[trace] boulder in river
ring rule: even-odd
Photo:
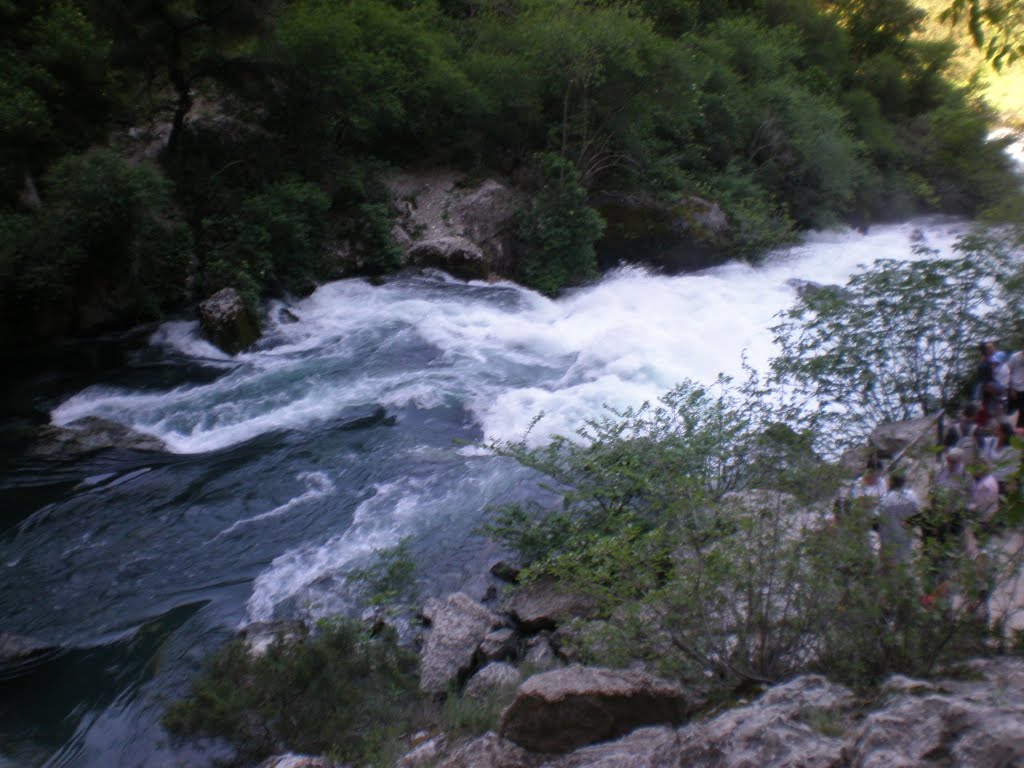
[[[11,633],[0,631],[0,679],[16,675],[56,655],[60,651],[59,647],[33,638]]]
[[[233,288],[224,288],[199,304],[198,310],[203,335],[219,348],[229,354],[234,355],[250,347],[260,336],[259,324],[252,316],[238,291]]]
[[[118,448],[142,451],[167,451],[167,445],[155,436],[138,432],[122,424],[101,417],[89,416],[74,421],[65,426],[46,426],[41,428],[37,434],[37,439],[30,452],[34,455],[54,455],[72,453],[86,453],[111,448]]]
[[[503,737],[530,751],[560,753],[569,751],[581,746],[611,739],[644,725],[682,723],[691,708],[683,691],[678,685],[638,671],[572,666],[532,676],[520,686],[513,702],[503,713],[500,732]]]

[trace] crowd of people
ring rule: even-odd
[[[880,561],[886,566],[907,565],[914,556],[915,540],[920,540],[922,556],[928,557],[935,577],[932,586],[944,580],[943,570],[951,551],[958,548],[983,567],[985,540],[1000,522],[1000,512],[1011,496],[1018,494],[1017,480],[1022,464],[1022,452],[1016,445],[1024,436],[1024,345],[1009,356],[992,341],[979,345],[977,375],[969,402],[946,425],[942,436],[941,457],[930,474],[927,498],[919,498],[909,484],[904,469],[897,467],[886,473],[878,457],[870,457],[866,470],[850,490],[850,503],[874,518]]]

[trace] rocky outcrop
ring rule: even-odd
[[[800,766],[804,768],[827,768],[836,764],[843,748],[843,740],[822,733],[820,723],[836,716],[853,703],[854,697],[847,689],[832,684],[820,676],[811,675],[798,678],[790,683],[773,688],[753,704],[728,711],[708,721],[690,725],[680,730],[673,764],[704,768],[740,768],[746,766]]]
[[[684,720],[689,708],[685,695],[680,687],[642,672],[573,666],[536,675],[521,685],[512,704],[503,713],[500,731],[501,736],[530,751],[559,753],[619,736],[643,725],[660,724],[678,724]]]
[[[937,683],[901,680],[899,686],[888,686],[894,694],[885,707],[868,715],[843,752],[844,764],[855,768],[908,768],[912,766],[976,768],[1024,765],[1024,659],[1003,658],[975,661],[968,665],[968,672],[980,676],[981,680],[944,680]]]
[[[203,335],[219,348],[231,355],[235,355],[251,346],[260,336],[259,325],[251,315],[238,291],[233,288],[224,288],[199,304],[198,310]]]
[[[439,768],[538,768],[542,760],[521,747],[492,733],[489,733],[460,746],[439,764]]]
[[[513,629],[506,627],[502,627],[487,634],[479,646],[479,652],[487,661],[497,661],[514,658],[517,651],[517,636]]]
[[[138,432],[122,424],[99,417],[90,416],[82,418],[61,427],[47,426],[40,429],[35,443],[29,451],[34,455],[60,455],[70,453],[85,453],[112,448],[118,448],[142,451],[166,451],[167,447],[163,441],[154,436]]]
[[[259,765],[258,768],[342,768],[344,767],[326,758],[306,755],[299,755],[290,753],[275,756],[268,758]]]
[[[467,683],[464,689],[464,695],[471,699],[482,701],[515,691],[522,679],[522,675],[518,668],[506,662],[492,662],[479,670]]]
[[[461,279],[485,279],[495,274],[508,276],[513,268],[511,248],[515,214],[520,204],[520,195],[508,185],[496,179],[488,179],[477,185],[470,184],[464,175],[447,169],[423,172],[395,174],[387,180],[398,220],[391,237],[403,251],[407,262],[414,266],[439,268]]]
[[[916,419],[882,424],[875,427],[870,436],[870,442],[882,456],[891,457],[895,456],[912,444],[918,444],[924,447],[934,444],[937,438],[935,418],[929,416]]]
[[[437,268],[461,279],[484,279],[490,274],[490,267],[481,249],[475,244],[464,237],[456,236],[444,236],[413,242],[409,247],[407,255],[409,263],[415,266]]]
[[[448,597],[443,603],[435,602],[424,607],[423,615],[433,624],[421,655],[420,689],[431,696],[444,694],[452,683],[456,682],[472,668],[480,644],[491,630],[499,626],[501,622],[497,616],[461,592]]]
[[[731,228],[726,215],[715,202],[696,196],[681,199],[672,204],[658,202],[643,195],[605,194],[594,200],[593,204],[607,223],[604,236],[595,246],[602,266],[613,266],[621,262],[648,263],[673,272],[701,269],[721,263],[733,257],[726,248]]]
[[[572,618],[592,616],[596,609],[596,603],[591,597],[568,589],[553,580],[541,579],[516,589],[503,607],[526,631],[534,631],[552,628]]]
[[[0,679],[10,676],[15,676],[59,654],[60,647],[29,637],[0,631]]]

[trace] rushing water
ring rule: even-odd
[[[232,360],[199,339],[194,322],[167,323],[131,354],[127,364],[54,404],[50,419],[59,426],[86,416],[102,416],[164,439],[170,453],[142,453],[123,449],[49,459],[17,454],[0,467],[0,629],[59,645],[64,651],[24,674],[0,682],[0,765],[107,766],[204,765],[217,750],[169,743],[158,722],[164,702],[183,693],[202,656],[243,623],[293,616],[312,617],[354,607],[344,576],[379,550],[409,536],[424,594],[466,588],[480,596],[491,548],[473,532],[487,505],[537,492],[535,480],[525,471],[480,449],[487,440],[521,438],[538,412],[545,413],[529,439],[569,432],[607,405],[620,407],[654,399],[685,377],[709,381],[719,372],[740,374],[742,357],[762,369],[772,355],[771,320],[795,299],[794,279],[836,284],[875,258],[912,258],[915,238],[946,251],[964,226],[954,221],[923,220],[856,233],[817,234],[756,269],[736,263],[693,275],[664,277],[629,268],[607,275],[597,284],[553,301],[511,284],[461,283],[439,274],[398,278],[378,287],[356,279],[325,285],[305,300],[271,307],[269,330],[256,349]]]

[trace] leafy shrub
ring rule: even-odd
[[[1006,271],[1007,256],[992,249],[990,239],[966,238],[960,241],[961,255],[940,259],[933,254],[916,261],[879,260],[873,267],[853,275],[845,286],[806,293],[772,330],[783,353],[773,361],[773,368],[780,381],[792,386],[831,410],[839,427],[855,438],[881,421],[896,421],[936,412],[939,408],[956,409],[963,382],[975,364],[977,344],[984,339],[1000,337],[998,323],[1001,313],[989,311],[992,303],[999,303],[1000,294],[994,278]]]
[[[345,761],[370,762],[413,712],[417,698],[416,657],[412,652],[399,647],[393,634],[386,632],[372,638],[355,622],[340,620],[320,623],[310,637],[296,642],[275,641],[262,656],[253,656],[242,640],[231,641],[211,658],[187,697],[171,706],[164,715],[164,724],[175,736],[213,736],[225,739],[236,748],[238,760],[252,762],[279,751],[290,750],[310,754],[330,752]]]
[[[204,220],[202,229],[203,287],[207,294],[228,286],[237,286],[249,303],[254,304],[262,293],[283,291],[304,292],[326,271],[322,246],[326,230],[325,221],[330,201],[316,186],[303,182],[282,182],[269,187],[261,193],[245,200],[236,213],[210,217]]]
[[[586,204],[586,193],[579,181],[579,174],[571,163],[554,154],[544,154],[537,157],[543,181],[543,186],[531,205],[520,214],[517,228],[524,252],[520,278],[524,284],[551,295],[567,285],[584,281],[596,276],[597,268],[594,244],[603,231],[604,223],[599,214]]]
[[[0,230],[4,232],[1,261],[7,284],[6,293],[22,305],[42,311],[63,305],[75,306],[96,299],[95,292],[117,290],[124,293],[116,299],[121,320],[149,319],[184,297],[184,270],[190,256],[191,243],[188,230],[168,217],[171,212],[170,185],[152,165],[128,163],[109,150],[98,149],[60,160],[42,181],[43,208],[29,213],[0,214]]]
[[[493,446],[495,450],[539,471],[553,497],[550,504],[518,505],[498,509],[488,531],[502,543],[518,550],[527,580],[543,574],[597,598],[604,620],[574,633],[581,660],[622,666],[638,658],[715,696],[729,696],[746,685],[774,682],[804,671],[819,671],[852,686],[869,687],[890,673],[927,674],[938,663],[982,650],[986,628],[974,611],[991,582],[956,539],[929,543],[922,556],[906,567],[881,563],[869,544],[870,519],[857,509],[832,519],[832,500],[843,472],[821,457],[835,451],[836,436],[820,430],[820,413],[774,404],[780,393],[765,390],[753,378],[740,388],[723,383],[718,394],[688,383],[667,394],[658,407],[649,406],[585,425],[572,440],[561,437],[538,449],[519,444]],[[919,598],[943,579],[952,587],[951,595],[928,607]]]

